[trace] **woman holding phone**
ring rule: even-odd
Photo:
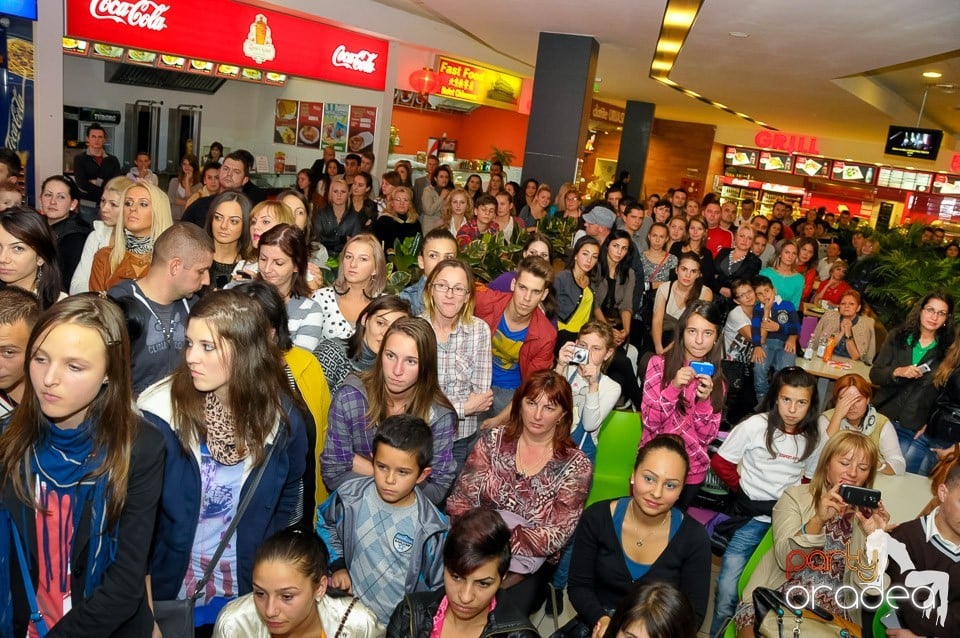
[[[699,300],[689,303],[678,323],[678,346],[651,358],[647,368],[641,410],[644,426],[641,441],[645,444],[660,434],[676,434],[683,438],[690,463],[685,486],[676,506],[683,510],[692,502],[705,478],[710,464],[706,446],[716,437],[719,429],[725,397],[725,382],[721,368],[723,346],[720,337],[722,322],[720,309],[711,302]]]

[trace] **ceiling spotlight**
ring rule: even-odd
[[[942,74],[938,72],[934,71],[927,71],[927,72],[922,73],[923,77],[934,79],[936,79],[942,77]]]
[[[739,31],[728,32],[730,36],[736,38],[746,38],[750,37],[750,34],[745,32]]]

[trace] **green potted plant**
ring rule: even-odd
[[[490,156],[490,161],[498,161],[506,168],[510,167],[512,162],[516,157],[514,153],[508,150],[502,149],[492,145],[492,152]]]

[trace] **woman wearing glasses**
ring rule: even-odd
[[[473,315],[475,299],[474,278],[470,267],[460,260],[448,259],[438,264],[427,279],[425,290],[426,317],[436,333],[438,348],[438,372],[440,388],[453,405],[458,417],[453,453],[458,469],[462,466],[477,437],[478,417],[491,407],[493,396],[491,388],[492,370],[491,337],[489,328],[485,322],[477,320]]]
[[[936,369],[954,340],[954,299],[946,292],[934,291],[926,295],[910,312],[904,324],[890,332],[879,352],[870,371],[870,381],[878,387],[874,403],[894,424],[905,460],[907,472],[926,474],[936,457],[930,453],[930,442],[925,435],[927,414],[938,393],[931,383],[930,371]]]

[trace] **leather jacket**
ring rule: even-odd
[[[433,628],[433,619],[446,592],[442,589],[432,592],[423,592],[406,595],[391,616],[387,629],[387,638],[429,638]],[[539,635],[529,619],[511,605],[501,591],[496,594],[497,604],[493,612],[489,613],[487,623],[480,638],[539,638]]]

